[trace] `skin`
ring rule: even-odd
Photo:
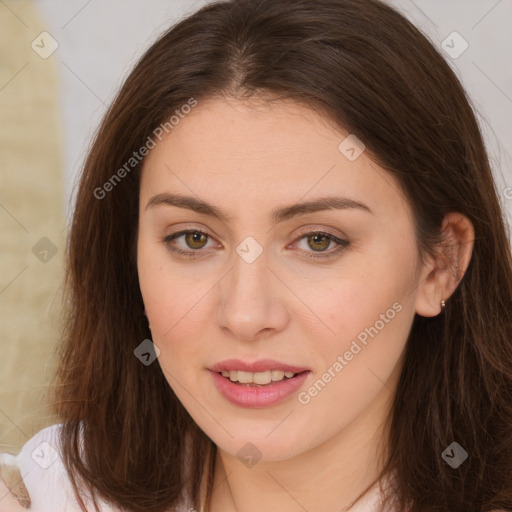
[[[160,350],[158,361],[171,387],[198,425],[218,446],[214,477],[214,490],[207,509],[216,512],[279,510],[283,512],[314,511],[338,511],[348,506],[377,479],[383,463],[387,432],[384,426],[400,374],[401,359],[415,313],[431,317],[441,313],[440,301],[449,299],[459,282],[441,254],[421,262],[413,228],[411,211],[392,176],[373,162],[365,152],[352,162],[337,148],[349,133],[328,123],[319,113],[285,99],[267,107],[239,101],[214,98],[200,102],[146,157],[141,179],[138,242],[138,268],[140,285],[154,342]],[[232,405],[217,391],[207,368],[227,358],[237,358],[250,362],[267,357],[312,370],[300,391],[306,391],[350,348],[352,341],[398,302],[402,308],[307,405],[300,404],[296,395],[272,407],[252,409]],[[269,213],[275,208],[327,195],[345,197],[365,203],[372,212],[359,209],[327,210],[304,214],[273,225]],[[442,229],[456,248],[462,272],[469,265],[474,234],[470,221],[456,213],[446,216]],[[227,222],[188,209],[165,205],[146,207],[150,198],[160,193],[179,193],[206,200],[232,216]],[[190,228],[206,232],[209,236],[195,241],[184,235],[169,244],[202,255],[190,260],[173,253],[163,241],[166,236]],[[248,235],[256,239],[263,251],[253,263],[247,263],[235,250]],[[248,441],[257,447],[262,459],[249,468],[236,455]],[[337,243],[303,236],[320,229],[350,243],[346,249],[334,255]],[[305,255],[331,252],[331,258],[307,259]]]
[[[0,512],[25,512],[28,510],[22,506],[16,499],[7,486],[0,477]]]

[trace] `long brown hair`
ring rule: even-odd
[[[401,14],[379,0],[229,0],[208,4],[169,29],[145,53],[124,84],[100,126],[83,168],[68,245],[68,316],[53,400],[62,421],[63,460],[70,474],[119,507],[134,512],[161,512],[176,505],[185,490],[189,492],[199,510],[200,479],[207,474],[211,486],[211,466],[204,468],[205,453],[215,448],[177,399],[157,363],[145,367],[134,355],[134,349],[150,335],[138,282],[136,255],[140,162],[125,165],[169,117],[187,103],[213,97],[247,98],[259,94],[295,100],[316,110],[363,141],[372,159],[397,178],[412,207],[420,254],[432,254],[439,242],[442,217],[452,210],[466,215],[474,225],[476,236],[471,263],[442,315],[434,318],[415,317],[405,351],[404,364],[389,420],[389,456],[382,474],[394,470],[394,490],[402,510],[412,502],[412,512],[486,511],[512,508],[512,261],[500,204],[482,137],[469,101],[456,75],[428,39]],[[455,441],[468,452],[467,460],[455,470],[443,460],[442,452]],[[185,456],[185,439],[190,439],[192,452]],[[83,458],[78,442],[83,428]]]

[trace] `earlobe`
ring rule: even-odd
[[[446,304],[446,299],[448,298],[444,291],[446,287],[443,282],[443,276],[439,270],[433,269],[418,288],[418,293],[416,299],[415,310],[418,315],[425,317],[434,317],[439,315],[442,311]]]
[[[457,212],[446,214],[442,224],[442,241],[436,249],[434,254],[424,266],[421,274],[416,301],[416,313],[421,316],[432,317],[439,315],[446,306],[449,298],[455,291],[460,283],[464,274],[470,263],[473,251],[475,234],[473,225],[467,217]]]

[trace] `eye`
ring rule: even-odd
[[[301,250],[306,258],[329,258],[347,249],[350,244],[348,241],[341,239],[330,233],[322,231],[309,231],[301,235],[297,240],[306,242],[306,249]],[[201,250],[207,246],[208,238],[213,238],[207,233],[197,229],[189,229],[172,234],[164,238],[163,242],[169,250],[179,255],[190,259],[198,257],[206,251]],[[184,236],[185,248],[181,248],[174,243],[172,243]],[[334,249],[327,251],[331,244],[335,245]],[[313,252],[307,250],[308,247],[313,249]],[[193,250],[186,250],[188,248]]]
[[[329,258],[346,250],[350,244],[350,242],[341,239],[330,233],[322,231],[312,231],[301,235],[298,241],[304,241],[306,246],[304,257],[309,258]],[[327,250],[332,243],[336,247],[328,252]],[[307,248],[314,249],[311,253]]]
[[[176,253],[189,258],[193,258],[198,257],[196,253],[201,251],[206,245],[207,238],[211,236],[207,233],[196,229],[191,229],[189,230],[181,231],[165,237],[163,241],[168,248],[170,250]],[[175,240],[182,238],[183,237],[188,248],[194,249],[191,251],[182,249],[171,243]]]

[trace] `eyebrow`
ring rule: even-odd
[[[325,196],[313,200],[276,208],[271,211],[270,217],[273,223],[276,224],[297,216],[305,214],[334,209],[339,210],[356,209],[373,214],[370,208],[362,202],[348,198],[329,196]],[[191,210],[201,214],[213,217],[218,219],[225,223],[231,222],[233,217],[219,208],[203,200],[190,196],[186,196],[178,194],[162,193],[154,196],[149,199],[145,209],[152,208],[163,205],[168,206],[174,206]]]

